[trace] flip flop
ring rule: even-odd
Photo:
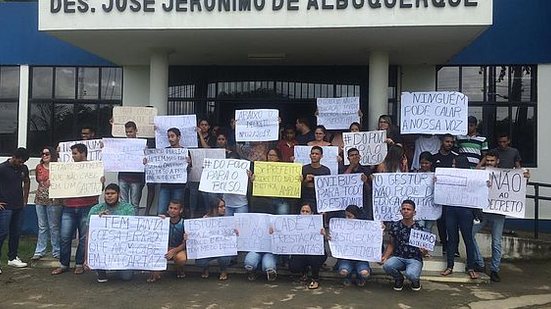
[[[319,282],[315,280],[312,280],[308,285],[308,289],[318,289],[319,287]]]
[[[206,270],[202,272],[201,277],[201,278],[206,279],[209,277],[209,272],[210,271]]]
[[[447,276],[452,274],[453,273],[453,269],[451,268],[447,268],[442,272],[441,273],[442,276]]]
[[[469,272],[467,272],[470,278],[471,279],[473,280],[481,278],[480,277],[480,275],[475,271],[471,269],[469,270],[467,271]]]
[[[228,279],[228,273],[226,272],[222,272],[219,276],[219,280],[222,281],[224,281]]]

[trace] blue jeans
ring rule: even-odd
[[[422,262],[415,259],[407,259],[395,256],[393,256],[386,260],[383,266],[384,271],[388,274],[392,276],[394,280],[403,280],[404,276],[412,282],[419,281],[421,275],[423,264]],[[402,275],[402,271],[404,272]]]
[[[446,214],[446,229],[448,236],[447,248],[446,252],[447,258],[447,268],[453,268],[454,264],[454,256],[458,249],[459,239],[458,228],[460,231],[466,247],[467,259],[467,269],[473,269],[475,265],[475,247],[473,239],[473,222],[474,218],[473,209],[464,207],[460,207],[444,206],[447,207]]]
[[[371,272],[370,266],[368,261],[360,261],[343,259],[339,259],[337,265],[339,274],[342,276],[345,272],[346,273],[345,277],[350,279],[355,272],[357,278],[362,277],[363,279],[367,279]],[[367,275],[361,273],[367,271]]]
[[[281,215],[287,215],[291,213],[291,206],[289,200],[282,198],[273,198],[272,203],[272,214]]]
[[[501,243],[503,230],[505,219],[504,215],[485,213],[481,222],[473,226],[473,238],[475,246],[475,262],[479,267],[484,267],[484,261],[482,256],[478,245],[474,236],[486,225],[491,225],[492,248],[491,271],[499,272],[500,268],[499,268],[502,256]]]
[[[241,206],[237,207],[230,207],[226,205],[225,210],[225,216],[232,216],[236,213],[248,213],[248,205]]]
[[[177,200],[181,201],[183,206],[184,193],[185,191],[185,183],[180,186],[172,187],[164,187],[161,185],[159,193],[158,204],[158,209],[157,214],[166,214],[168,209],[168,205],[171,200]]]
[[[119,270],[117,271],[110,271],[113,273],[119,278],[124,281],[129,281],[132,279],[133,275],[133,270]],[[98,277],[99,276],[103,275],[105,278],[107,274],[107,271],[103,270],[97,270]]]
[[[142,192],[145,184],[140,182],[127,182],[119,178],[120,194],[120,199],[125,202],[130,203],[134,206],[135,211],[135,215],[138,215],[139,207],[142,195]]]
[[[67,268],[70,266],[71,248],[71,242],[76,230],[78,230],[79,241],[76,253],[75,260],[77,266],[83,265],[85,259],[84,255],[85,251],[86,239],[88,231],[88,215],[90,210],[93,205],[77,208],[63,207],[61,225],[61,232],[60,263],[62,268]]]
[[[245,258],[244,263],[244,268],[248,271],[253,271],[258,270],[260,265],[263,272],[272,271],[276,271],[277,265],[276,267],[277,261],[275,254],[260,252],[262,253],[252,252],[248,252]]]
[[[8,209],[0,210],[0,254],[4,242],[9,233],[8,250],[8,259],[12,260],[16,258],[18,254],[19,238],[20,238],[23,215],[23,208],[17,209]]]
[[[48,243],[48,238],[50,238],[50,242],[51,244],[53,257],[59,258],[60,254],[60,228],[62,209],[61,205],[35,205],[38,221],[38,227],[39,227],[37,243],[34,255],[45,256]]]
[[[208,269],[208,264],[213,261],[217,261],[220,268],[221,273],[222,272],[226,271],[227,267],[229,266],[231,262],[232,256],[225,256],[221,257],[216,257],[208,258],[196,259],[194,264],[200,267],[204,270]]]

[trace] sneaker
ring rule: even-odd
[[[38,254],[34,254],[31,258],[32,261],[36,261],[40,260],[43,256]]]
[[[411,287],[412,291],[420,291],[421,289],[421,285],[419,280],[415,281],[412,281],[411,283]]]
[[[2,274],[2,269],[0,267],[0,274]]]
[[[404,282],[404,281],[403,277],[402,279],[395,279],[393,289],[396,291],[402,291]]]
[[[12,260],[8,261],[8,266],[10,266],[18,268],[22,268],[27,267],[27,263],[22,262],[19,258],[20,257],[16,257]]]
[[[344,279],[343,279],[342,283],[344,287],[352,286],[351,285],[352,283],[350,279],[346,278]]]
[[[100,283],[104,283],[108,282],[108,280],[106,272],[97,272],[97,282]]]
[[[277,275],[276,271],[272,270],[268,270],[270,271],[267,271],[267,280],[270,281],[275,281],[277,277]]]
[[[490,275],[490,278],[492,282],[500,282],[501,280],[499,275],[498,272],[494,271],[492,271]]]

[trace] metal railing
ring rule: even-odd
[[[530,198],[534,200],[534,235],[535,239],[539,239],[539,204],[540,200],[547,201],[551,201],[551,196],[540,196],[540,188],[551,188],[551,184],[535,182],[529,182],[528,185],[534,187],[534,195],[528,194],[526,196],[527,199]]]

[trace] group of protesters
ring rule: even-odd
[[[295,145],[310,145],[310,163],[302,167],[302,191],[299,199],[276,197],[270,198],[247,195],[206,193],[198,190],[199,183],[190,181],[182,184],[146,184],[143,172],[119,172],[118,184],[112,183],[104,187],[103,202],[99,203],[99,196],[53,199],[49,197],[49,163],[58,161],[57,147],[48,146],[42,147],[40,163],[34,168],[38,187],[35,194],[35,201],[39,230],[35,253],[31,259],[38,260],[45,256],[50,243],[52,256],[60,261],[60,266],[52,271],[52,275],[58,275],[70,270],[71,244],[77,231],[79,244],[76,250],[74,275],[86,272],[86,241],[89,221],[91,215],[138,215],[143,189],[147,188],[145,215],[151,215],[152,209],[157,208],[156,214],[170,220],[169,249],[165,257],[175,263],[177,278],[185,277],[184,266],[187,262],[184,218],[231,216],[235,213],[251,212],[306,215],[317,214],[314,177],[331,174],[329,168],[321,164],[324,146],[338,146],[340,150],[338,158],[340,174],[362,173],[364,205],[350,205],[343,211],[324,213],[325,228],[332,217],[353,219],[374,220],[371,204],[371,179],[373,173],[431,172],[440,167],[471,168],[499,167],[504,168],[521,168],[521,160],[518,150],[510,146],[511,140],[507,134],[499,135],[496,149],[488,149],[488,141],[477,133],[477,118],[470,116],[467,136],[440,135],[401,136],[399,129],[386,114],[379,118],[377,129],[386,131],[388,152],[383,162],[375,166],[360,165],[361,153],[354,147],[344,152],[343,132],[329,131],[322,125],[312,127],[306,118],[297,119],[296,123],[281,126],[280,140],[275,142],[236,142],[234,120],[227,127],[217,126],[211,127],[208,120],[202,119],[198,122],[197,131],[198,145],[202,148],[224,148],[227,158],[242,159],[253,162],[249,178],[254,181],[254,161],[293,162]],[[505,215],[485,214],[468,207],[447,207],[443,205],[442,217],[436,221],[439,238],[447,258],[447,267],[440,274],[447,276],[453,273],[454,259],[458,253],[459,231],[462,235],[466,248],[467,259],[466,270],[471,279],[479,279],[479,272],[485,271],[485,264],[474,236],[485,225],[491,225],[492,239],[491,280],[500,282],[501,238]],[[421,289],[420,279],[424,257],[430,256],[426,250],[408,245],[411,229],[432,231],[435,221],[415,221],[416,206],[413,200],[403,200],[400,207],[401,220],[386,223],[387,243],[383,250],[381,263],[385,272],[392,276],[395,290],[402,290],[405,276],[411,283],[411,289],[417,291]],[[17,253],[23,215],[23,208],[28,202],[30,183],[29,170],[25,164],[30,156],[25,148],[18,148],[6,162],[0,164],[0,248],[9,234],[8,266],[27,267]],[[319,288],[319,272],[325,265],[327,255],[305,255],[279,256],[269,253],[248,252],[243,261],[249,280],[255,280],[260,270],[270,282],[277,278],[277,265],[287,265],[290,271],[299,273],[309,289]],[[343,284],[364,286],[372,271],[368,261],[338,259],[335,269],[343,279]],[[216,260],[220,268],[219,280],[228,280],[227,268],[235,260],[231,257],[197,259],[194,263],[202,268],[201,278],[209,278],[209,263]],[[86,161],[88,150],[83,143],[70,146],[74,162]],[[177,128],[170,128],[167,132],[169,147],[180,148],[181,131]],[[136,138],[138,134],[136,123],[130,121],[125,124],[126,138]],[[95,129],[85,126],[81,132],[81,139],[95,139]],[[97,282],[107,282],[107,273],[103,270],[97,270]],[[116,271],[124,281],[132,278],[133,271]],[[362,124],[355,122],[350,125],[349,132],[361,132]],[[151,272],[148,282],[160,280],[161,272]],[[320,231],[328,240],[332,236],[328,229]],[[156,192],[158,204],[153,206]],[[344,164],[346,157],[349,164]]]

